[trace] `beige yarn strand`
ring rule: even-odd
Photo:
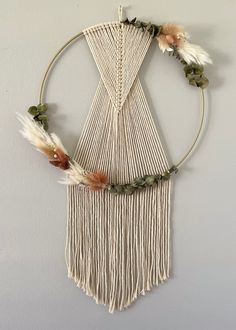
[[[107,305],[110,312],[128,307],[140,294],[144,294],[152,288],[169,277],[170,259],[169,250],[170,228],[170,197],[171,181],[163,181],[157,185],[135,193],[131,196],[123,195],[113,195],[106,191],[92,192],[83,187],[73,186],[68,186],[68,219],[67,226],[66,259],[68,270],[68,276],[74,280],[78,286],[95,299],[97,303]],[[89,170],[101,169],[109,175],[109,181],[123,183],[127,182],[138,176],[148,173],[156,173],[166,171],[169,166],[164,152],[139,79],[137,74],[151,42],[151,36],[146,32],[141,31],[135,27],[113,22],[89,28],[83,31],[101,76],[96,93],[93,100],[90,111],[77,146],[74,157],[80,164]]]

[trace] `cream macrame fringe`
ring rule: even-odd
[[[152,187],[136,192],[132,195],[114,195],[106,191],[92,192],[83,187],[73,186],[68,186],[68,215],[67,226],[66,259],[68,270],[68,276],[76,282],[77,286],[81,288],[98,303],[108,305],[110,312],[128,307],[136,298],[169,277],[170,261],[169,255],[170,225],[170,197],[171,181],[163,181]],[[100,169],[108,174],[109,182],[125,183],[141,175],[163,172],[169,168],[167,160],[164,152],[139,79],[137,75],[139,69],[152,40],[148,32],[144,32],[132,26],[113,22],[98,25],[87,29],[83,31],[100,73],[101,77],[94,99],[74,156],[80,165],[90,170]]]

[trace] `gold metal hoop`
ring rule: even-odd
[[[200,88],[199,87],[200,93],[200,100],[201,104],[200,106],[201,110],[200,117],[200,122],[199,127],[197,131],[197,133],[191,145],[188,149],[184,156],[178,161],[174,167],[178,168],[183,165],[193,152],[198,143],[200,139],[201,134],[203,130],[204,125],[206,108],[205,103],[205,97],[204,90]],[[39,103],[44,103],[44,98],[46,87],[47,81],[51,71],[54,65],[63,52],[76,41],[84,35],[82,31],[70,39],[59,49],[50,62],[45,72],[40,88],[39,99]]]

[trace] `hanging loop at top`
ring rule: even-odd
[[[120,23],[123,19],[123,9],[122,5],[119,5],[118,10],[118,15],[119,21]]]

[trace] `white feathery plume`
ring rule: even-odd
[[[60,139],[54,132],[50,134],[45,131],[42,125],[31,119],[26,116],[22,116],[21,114],[17,114],[18,119],[22,124],[24,129],[19,132],[30,142],[30,143],[36,147],[39,152],[45,153],[45,149],[53,149],[57,148],[61,150],[66,154],[67,154],[67,152]]]
[[[62,143],[61,139],[54,133],[51,133],[50,135],[55,145],[60,149],[66,154],[68,154],[67,151]]]
[[[185,60],[187,64],[195,63],[199,65],[213,64],[212,63],[212,61],[209,55],[203,48],[198,45],[187,42],[189,41],[184,41],[181,45],[177,50],[180,56]]]
[[[43,129],[42,125],[41,125],[35,121],[27,117],[17,113],[17,117],[22,124],[24,129],[19,132],[30,142],[30,143],[36,147],[38,151],[43,152],[41,149],[44,148],[55,148],[55,145],[52,139],[48,133]]]
[[[77,162],[73,161],[74,162],[70,162],[70,168],[66,170],[65,171],[66,177],[59,181],[59,183],[70,185],[73,185],[82,184],[80,183],[87,184],[86,175],[88,172],[81,167]]]
[[[67,161],[69,157],[59,137],[54,133],[48,134],[44,129],[42,125],[31,119],[26,116],[22,116],[21,114],[16,114],[19,120],[23,126],[23,130],[20,131],[23,136],[33,145],[37,148],[37,150],[45,154],[50,158],[57,154],[57,158],[49,161],[55,166],[59,167],[64,170],[67,177],[58,182],[69,185],[76,185],[80,184],[85,185],[90,185],[91,178],[87,177],[90,172],[87,171],[80,166],[77,162],[73,160],[69,161],[69,168]],[[94,177],[92,181],[97,179],[98,182],[95,180],[95,184],[102,186],[102,183],[104,186],[104,176],[102,176],[102,180],[98,180],[101,175],[100,173],[93,173]],[[56,151],[60,149],[60,153]],[[54,165],[54,161],[56,164]],[[94,182],[92,182],[93,186]]]

